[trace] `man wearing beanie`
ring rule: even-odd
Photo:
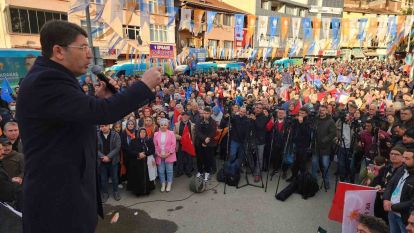
[[[414,200],[414,149],[407,149],[403,154],[403,160],[404,166],[402,166],[395,171],[395,174],[387,185],[384,194],[384,201],[383,203],[385,212],[388,212],[388,217],[390,229],[390,233],[399,232],[405,232],[405,226],[407,223],[410,213],[410,209],[412,204]]]

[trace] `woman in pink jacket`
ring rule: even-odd
[[[173,178],[173,164],[176,160],[176,140],[174,132],[168,129],[169,121],[163,117],[160,121],[160,130],[154,134],[154,138],[153,139],[155,147],[156,162],[158,166],[159,176],[161,183],[161,192],[167,191],[167,192],[171,191],[171,187]],[[165,172],[167,175],[167,180],[165,177]],[[166,179],[168,184],[166,186]]]

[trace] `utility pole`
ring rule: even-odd
[[[93,46],[93,42],[91,26],[90,13],[89,8],[90,10],[89,5],[88,3],[85,8],[86,21],[87,25],[87,29],[88,39],[89,47],[92,49],[93,61],[92,60],[93,65],[96,65],[96,61],[95,50]]]

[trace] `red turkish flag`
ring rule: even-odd
[[[182,136],[180,142],[182,146],[182,151],[183,151],[194,157],[195,157],[196,154],[194,145],[192,140],[191,137],[188,127],[188,125],[185,125]]]
[[[346,191],[357,190],[375,190],[375,188],[371,187],[353,184],[341,182],[339,182],[332,203],[330,211],[328,217],[331,220],[336,221],[342,223],[343,219],[344,204],[344,200]]]
[[[175,108],[174,107],[174,111],[173,122],[174,124],[178,122],[180,117],[180,112]]]

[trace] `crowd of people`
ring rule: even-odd
[[[118,189],[124,187],[136,195],[149,195],[159,182],[160,192],[172,192],[174,177],[184,176],[195,177],[208,182],[218,170],[216,158],[235,162],[245,170],[250,169],[255,182],[262,182],[264,172],[278,173],[290,183],[309,170],[313,177],[322,180],[326,190],[332,187],[330,174],[334,174],[335,180],[371,186],[378,190],[375,208],[375,216],[388,223],[391,232],[413,232],[414,174],[414,136],[413,93],[414,81],[410,79],[403,61],[391,60],[357,60],[349,61],[329,60],[312,64],[269,67],[259,62],[248,64],[245,69],[212,71],[207,73],[179,74],[164,78],[164,82],[153,90],[156,95],[155,100],[111,125],[101,125],[97,128],[98,150],[97,159],[102,199],[105,203],[110,196],[108,186],[111,181],[113,198],[118,201],[122,198]],[[1,113],[3,130],[0,140],[0,187],[9,187],[0,189],[2,201],[13,203],[18,208],[20,187],[24,179],[24,162],[17,121],[13,120],[16,103],[3,104]],[[141,76],[115,77],[120,92],[139,80]],[[89,76],[79,84],[86,95],[94,95],[96,87]],[[253,151],[246,151],[246,145],[253,145]]]
[[[261,182],[264,172],[269,171],[273,174],[280,172],[283,179],[291,182],[309,170],[313,177],[321,179],[325,189],[331,188],[330,170],[334,170],[335,182],[342,181],[375,187],[378,191],[374,215],[388,223],[391,232],[405,232],[414,201],[414,163],[413,159],[414,151],[413,81],[409,77],[404,61],[375,59],[346,61],[331,60],[310,64],[269,67],[259,62],[247,65],[246,69],[212,71],[208,73],[178,74],[164,79],[164,83],[155,88],[156,99],[112,126],[121,136],[121,149],[126,175],[119,180],[127,181],[127,188],[138,194],[147,194],[154,188],[155,174],[151,180],[145,175],[138,176],[136,172],[144,172],[156,163],[162,192],[171,191],[173,178],[184,175],[202,178],[206,183],[217,170],[216,158],[236,162],[245,170],[251,170],[255,182]],[[136,76],[127,77],[120,76],[117,81],[121,91],[140,77]],[[188,134],[196,153],[190,153],[183,141],[183,133]],[[86,94],[93,94],[93,85],[89,78],[82,85]],[[130,143],[141,138],[139,146]],[[141,184],[130,189],[130,182]],[[142,163],[141,169],[137,169],[137,160]],[[107,182],[107,177],[103,175],[103,183]]]

